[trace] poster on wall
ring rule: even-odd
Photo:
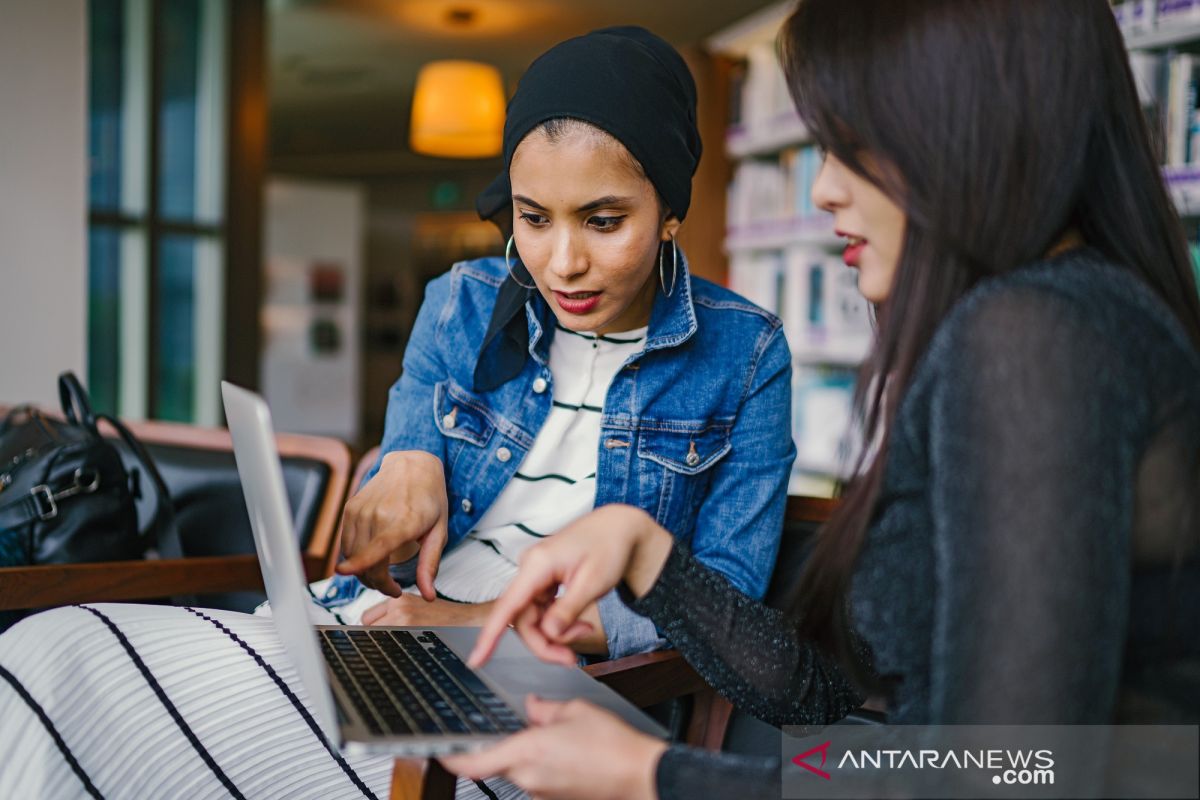
[[[360,429],[359,340],[361,280],[364,244],[365,196],[362,187],[353,184],[273,179],[268,182],[265,225],[264,348],[262,360],[262,386],[279,430],[333,436],[356,443]]]

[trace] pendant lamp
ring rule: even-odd
[[[505,113],[505,96],[500,71],[492,65],[466,60],[440,60],[426,63],[418,73],[413,101],[410,132],[410,146],[414,152],[425,155],[448,158],[478,158],[493,157],[500,154]]]

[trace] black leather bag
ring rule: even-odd
[[[8,566],[141,559],[153,548],[163,557],[180,557],[179,539],[167,488],[144,446],[115,418],[94,414],[86,392],[72,373],[66,372],[59,376],[59,391],[65,420],[54,419],[27,405],[13,409],[0,424],[0,566]],[[96,424],[101,420],[108,422],[128,446],[138,466],[127,471],[114,443],[101,435]],[[139,527],[136,501],[145,486],[156,495],[153,516]]]

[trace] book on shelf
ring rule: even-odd
[[[783,71],[780,65],[772,42],[764,42],[754,46],[749,50],[745,64],[745,71],[740,90],[740,124],[748,128],[759,128],[770,125],[781,116],[795,114],[794,107]]]
[[[857,274],[829,254],[818,249],[796,247],[783,250],[766,250],[735,254],[730,262],[729,281],[732,289],[780,318],[790,348],[797,362],[836,365],[847,368],[856,366],[866,354],[873,336],[868,303],[857,290]]]
[[[743,112],[747,70],[746,62],[735,62],[731,69],[729,77],[729,98],[727,127],[732,130],[740,128],[743,124]]]
[[[1126,0],[1113,5],[1113,12],[1121,29],[1127,36],[1146,34],[1163,29],[1168,29],[1200,23],[1200,0]]]
[[[1157,149],[1168,168],[1200,163],[1200,56],[1189,53],[1175,53],[1168,56],[1148,51],[1136,51],[1130,54],[1129,60],[1140,102]]]
[[[737,165],[727,193],[727,226],[731,231],[752,227],[757,223],[811,217],[821,212],[812,203],[811,188],[817,176],[821,163],[819,151],[815,146],[788,147],[771,159],[745,159]]]
[[[1192,147],[1196,125],[1196,118],[1200,59],[1190,54],[1184,53],[1171,57],[1168,62],[1165,102],[1165,155],[1168,166],[1194,163],[1200,159],[1200,147]]]
[[[798,450],[793,472],[804,474],[814,474],[843,479],[851,465],[852,433],[852,405],[854,386],[854,374],[843,371],[812,368],[802,368],[796,372],[793,385],[793,437]]]

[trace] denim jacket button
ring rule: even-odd
[[[540,394],[544,393],[548,385],[546,380],[542,377],[537,377],[532,384],[533,393]]]
[[[443,416],[442,420],[443,426],[447,429],[453,429],[456,425],[457,411],[457,407],[454,407],[450,412]]]
[[[500,447],[496,452],[496,458],[503,463],[508,462],[511,458],[511,451],[505,447]]]
[[[472,503],[468,498],[464,498],[461,503],[461,508],[464,513],[470,513],[473,507]]]

